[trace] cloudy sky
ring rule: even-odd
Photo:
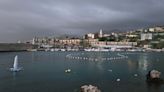
[[[97,32],[101,28],[107,31],[117,29],[122,30],[126,30],[145,27],[157,25],[164,25],[164,0],[0,0],[0,42],[13,42],[19,40],[28,40],[35,36],[47,36],[67,34],[80,35],[90,32]]]

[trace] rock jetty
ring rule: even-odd
[[[79,92],[101,92],[98,88],[98,87],[90,85],[83,85],[85,86],[81,86],[81,91]]]

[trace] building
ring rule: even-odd
[[[49,43],[51,39],[47,37],[42,38],[38,38],[36,37],[32,39],[31,44],[35,45],[34,44],[36,45],[49,44]]]
[[[112,35],[108,34],[103,34],[103,37],[110,37]]]
[[[60,39],[59,42],[60,44],[65,45],[80,45],[81,41],[81,39]]]
[[[84,43],[86,43],[91,46],[93,46],[94,43],[95,45],[98,41],[98,39],[84,39]]]
[[[164,32],[164,27],[155,27],[155,32]]]
[[[164,32],[164,27],[162,27],[156,26],[158,27],[149,28],[149,32]]]
[[[109,34],[103,34],[103,30],[101,28],[100,31],[97,33],[90,33],[85,35],[84,38],[85,39],[96,39],[104,37],[107,37],[111,35]]]
[[[131,48],[137,46],[137,42],[108,42],[102,41],[98,41],[93,43],[92,41],[91,45],[94,47],[104,47],[117,48]]]
[[[149,32],[155,32],[155,28],[149,28]]]
[[[95,34],[91,33],[87,34],[86,34],[84,38],[85,39],[95,39]]]
[[[128,34],[125,36],[131,38],[138,37],[138,35],[132,34]]]
[[[152,33],[141,33],[141,41],[148,40],[152,40]]]
[[[35,49],[39,46],[30,44],[22,43],[0,43],[0,52],[11,51],[27,51],[29,49]]]

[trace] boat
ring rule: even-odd
[[[86,51],[91,52],[89,51],[98,52],[108,52],[109,50],[110,49],[100,48],[90,48],[88,49],[84,49],[84,51]]]
[[[92,51],[92,49],[84,49],[84,51]]]
[[[19,67],[18,64],[18,56],[16,55],[14,59],[14,61],[13,68],[10,68],[10,71],[17,72],[23,69],[21,68],[23,67]]]
[[[64,49],[59,49],[62,51],[67,51]]]
[[[56,50],[54,49],[49,50],[52,52],[53,52]]]

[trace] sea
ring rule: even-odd
[[[0,92],[80,92],[80,87],[84,85],[91,85],[96,86],[103,92],[164,92],[164,86],[162,83],[161,85],[151,84],[151,85],[146,82],[146,74],[151,70],[155,69],[161,72],[161,78],[164,79],[164,52],[83,52],[85,51],[69,52],[59,51],[53,52],[37,51],[35,52],[4,52],[0,53]],[[19,66],[24,68],[18,72],[11,72],[9,69],[13,67],[14,58],[17,54],[18,58],[18,62]],[[65,72],[68,68],[72,72]],[[120,81],[116,80],[120,79]]]

